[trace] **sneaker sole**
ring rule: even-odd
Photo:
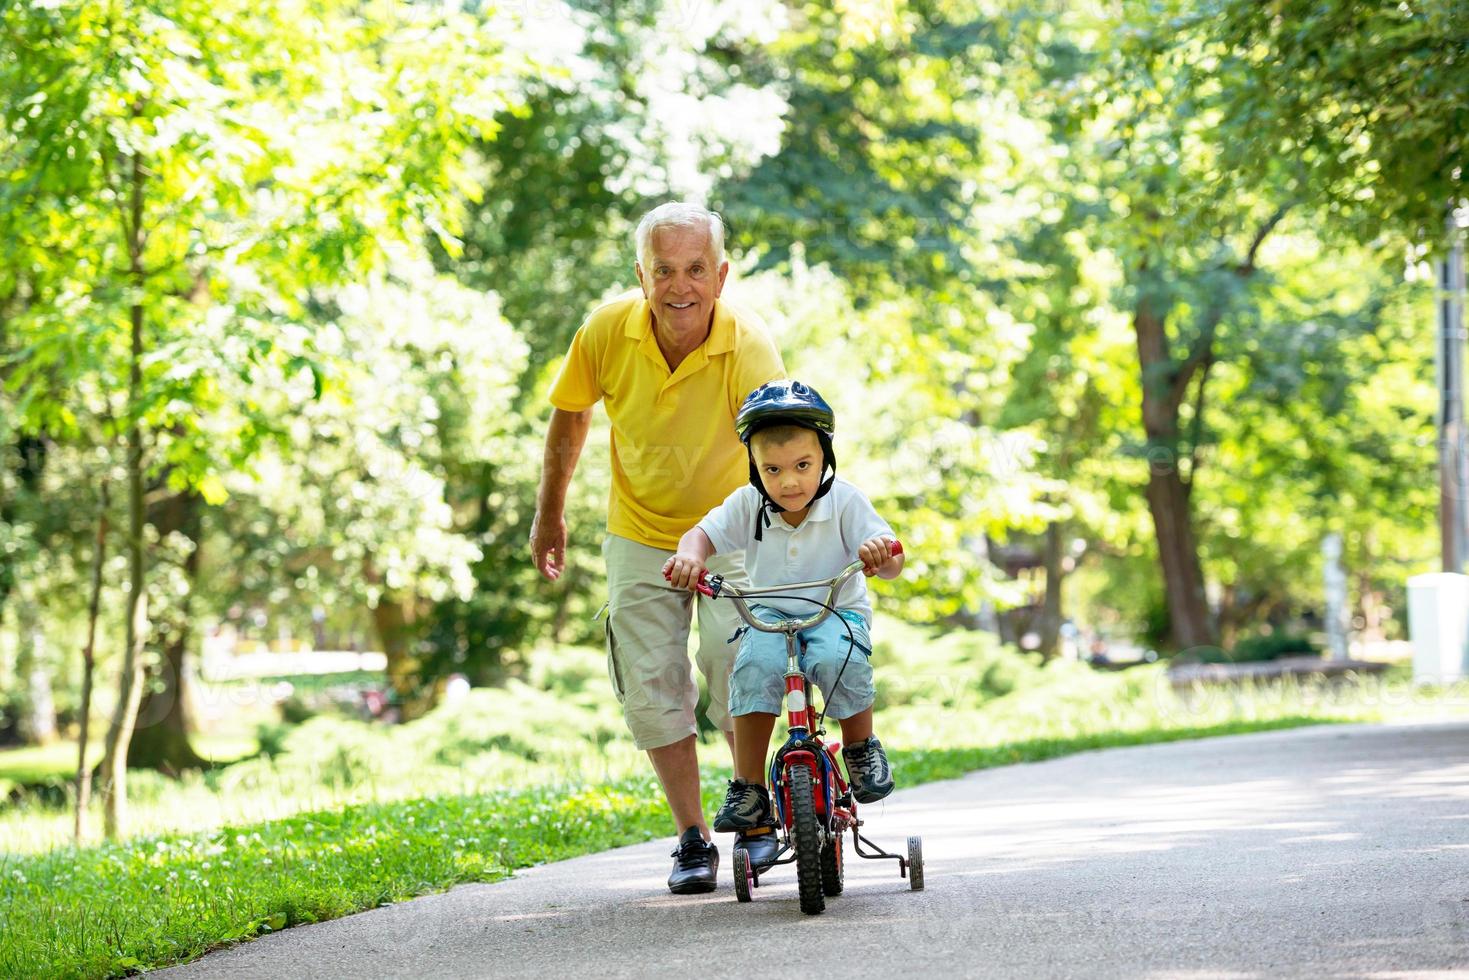
[[[878,802],[888,797],[894,791],[890,788],[888,791],[879,795],[874,795],[866,796],[853,794],[858,803],[867,804]]]
[[[715,832],[724,833],[737,833],[755,829],[762,825],[758,823],[749,823],[749,824],[729,822],[721,822],[717,820],[711,824],[711,830]]]
[[[683,883],[677,886],[669,886],[670,892],[674,894],[700,894],[714,891],[717,887],[717,881],[694,881]]]

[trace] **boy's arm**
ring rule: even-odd
[[[674,588],[693,590],[704,572],[707,559],[716,552],[715,546],[704,530],[696,525],[681,537],[675,555],[664,564],[663,573]]]

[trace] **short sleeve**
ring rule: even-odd
[[[595,341],[590,319],[579,328],[573,339],[565,359],[550,391],[550,400],[553,406],[564,411],[581,412],[591,407],[604,396],[599,380],[599,364],[601,353]]]
[[[697,525],[709,538],[717,553],[726,554],[745,550],[749,545],[759,497],[751,487],[745,486],[737,489],[727,497],[725,501],[710,511]]]
[[[745,334],[736,348],[731,389],[731,414],[736,415],[748,394],[765,383],[786,377],[786,372],[779,350],[764,329],[747,328]]]
[[[861,491],[848,485],[848,495],[842,506],[840,518],[843,543],[850,554],[854,554],[863,542],[878,536],[897,538],[892,529],[884,519],[878,515],[868,499]]]

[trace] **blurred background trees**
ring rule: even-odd
[[[422,712],[453,673],[485,685],[527,675],[538,645],[591,640],[602,599],[598,546],[607,487],[604,431],[594,431],[569,502],[570,572],[550,588],[525,560],[550,380],[573,331],[598,300],[634,285],[631,229],[645,209],[670,197],[704,200],[727,216],[734,296],[766,317],[792,369],[836,403],[842,472],[868,489],[911,547],[909,571],[884,599],[909,620],[988,628],[1056,657],[1065,626],[1133,637],[1168,654],[1237,641],[1294,620],[1318,606],[1321,537],[1343,532],[1361,627],[1393,636],[1405,577],[1434,559],[1433,318],[1424,258],[1442,246],[1445,209],[1464,197],[1468,25],[1460,5],[1252,2],[995,4],[955,0],[706,0],[378,5],[174,2],[10,5],[0,15],[0,160],[0,623],[0,738],[38,742],[76,719],[91,556],[99,519],[108,517],[99,657],[118,756],[171,772],[194,766],[187,684],[204,633],[266,619],[270,636],[345,636],[386,653],[393,698],[404,717]]]

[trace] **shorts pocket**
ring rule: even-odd
[[[622,681],[620,664],[618,658],[618,649],[612,626],[612,616],[608,614],[605,626],[605,641],[607,653],[608,674],[614,696],[619,704],[623,704],[625,699],[624,689]]]

